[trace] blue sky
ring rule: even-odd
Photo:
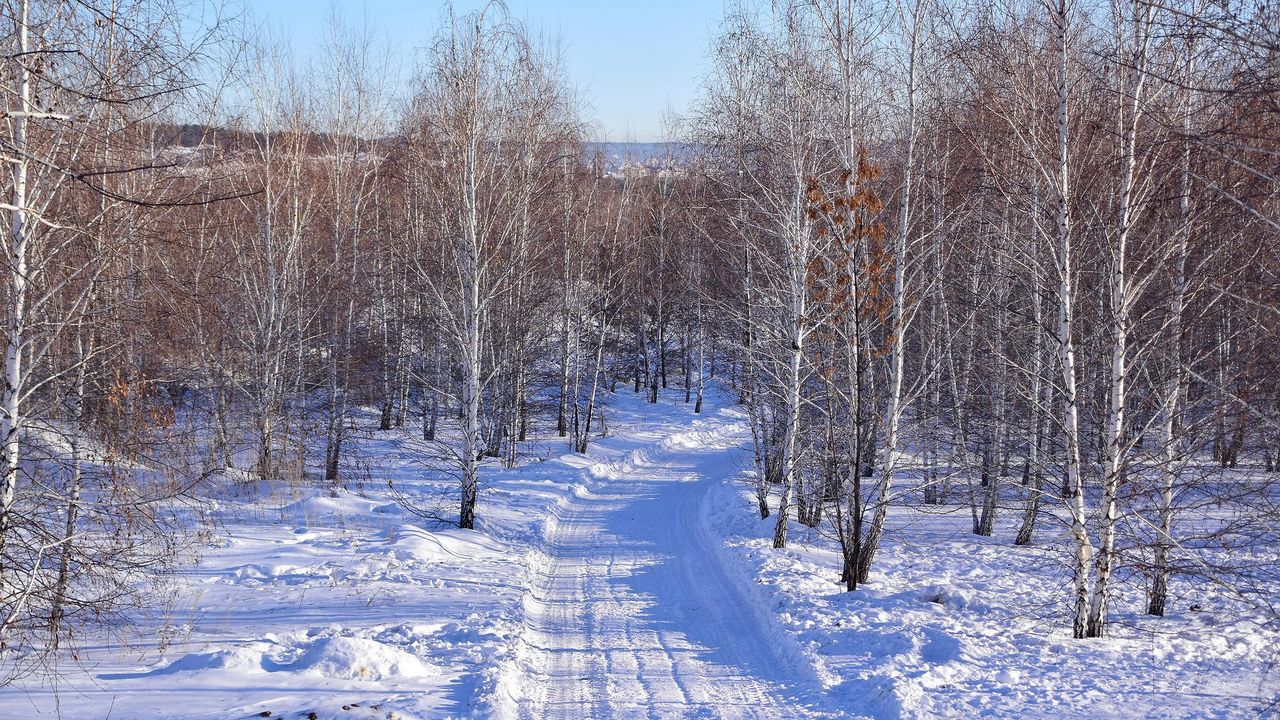
[[[723,9],[723,0],[629,0],[603,1],[577,0],[507,0],[513,17],[562,40],[567,75],[581,90],[590,107],[588,116],[597,119],[602,140],[632,140],[644,142],[661,139],[661,119],[668,108],[683,113],[695,96],[708,44]],[[377,38],[385,39],[405,65],[411,64],[416,49],[426,44],[438,29],[444,5],[438,0],[334,0],[334,6],[349,25],[358,25],[364,17]],[[323,0],[250,0],[246,2],[267,27],[289,39],[297,56],[303,60],[320,41],[328,24],[329,4]],[[454,5],[462,12],[482,6],[484,0],[460,0]]]

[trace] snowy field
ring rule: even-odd
[[[1064,622],[1067,574],[1052,534],[1031,548],[1013,548],[1011,527],[1000,526],[994,539],[972,536],[966,507],[928,514],[897,507],[872,582],[855,593],[842,593],[834,543],[819,532],[795,524],[789,549],[771,550],[772,520],[756,520],[754,499],[744,480],[749,432],[739,411],[715,396],[701,417],[673,393],[652,407],[626,391],[610,398],[608,433],[585,457],[569,453],[556,437],[530,442],[519,468],[485,467],[477,531],[451,529],[402,510],[386,480],[427,502],[453,490],[451,478],[430,468],[428,449],[408,431],[364,432],[348,491],[331,498],[324,489],[263,487],[225,477],[207,502],[219,522],[211,545],[182,576],[176,604],[134,631],[127,644],[89,643],[51,672],[0,689],[0,718],[580,718],[639,717],[758,718],[1261,718],[1278,688],[1275,627],[1213,589],[1174,587],[1172,612],[1161,620],[1128,613],[1139,604],[1122,596],[1110,639],[1073,641]]]

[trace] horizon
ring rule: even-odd
[[[711,35],[724,7],[721,1],[683,3],[678,0],[659,0],[641,5],[616,4],[599,7],[585,0],[512,0],[506,4],[511,15],[533,31],[558,41],[562,51],[562,68],[571,85],[581,92],[587,107],[584,117],[596,128],[598,142],[650,143],[674,140],[664,129],[667,115],[685,112],[695,99]],[[279,0],[266,7],[252,7],[263,27],[288,41],[298,62],[304,63],[320,45],[333,14],[350,27],[367,29],[376,44],[386,49],[393,65],[402,71],[412,67],[418,50],[429,42],[439,30],[448,3],[416,3],[411,0],[333,0],[322,13],[308,0]],[[486,0],[466,0],[452,4],[460,15],[484,7]]]

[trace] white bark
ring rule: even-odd
[[[1032,181],[1030,212],[1032,271],[1033,276],[1030,288],[1032,307],[1032,341],[1030,379],[1031,426],[1027,442],[1027,492],[1022,521],[1015,541],[1015,545],[1027,545],[1031,543],[1039,510],[1044,476],[1040,454],[1043,422],[1043,377],[1044,314],[1041,290],[1039,212],[1039,184]]]
[[[919,55],[921,47],[925,6],[925,0],[916,0],[910,10],[910,17],[902,20],[907,24],[906,93],[906,120],[903,162],[903,178],[900,193],[893,259],[892,319],[890,329],[890,365],[888,383],[888,405],[885,423],[885,444],[882,463],[872,501],[872,515],[865,539],[861,540],[858,573],[860,583],[866,580],[882,536],[889,508],[894,477],[898,461],[898,439],[903,408],[903,393],[906,349],[905,338],[908,321],[906,310],[907,240],[910,229],[917,125],[916,106]]]
[[[1058,216],[1055,255],[1057,278],[1058,321],[1055,333],[1059,368],[1061,373],[1062,423],[1067,484],[1070,492],[1066,500],[1074,546],[1073,569],[1073,635],[1078,638],[1085,637],[1088,617],[1093,548],[1086,524],[1086,501],[1082,483],[1078,396],[1074,336],[1074,281],[1070,208],[1069,83],[1068,74],[1070,9],[1067,0],[1059,0],[1049,8],[1056,35],[1054,49],[1056,65],[1057,121],[1057,155],[1054,176]]]
[[[799,448],[802,372],[805,339],[807,335],[806,320],[808,293],[806,271],[812,248],[809,223],[804,219],[805,195],[801,178],[796,176],[795,211],[791,225],[791,232],[787,238],[786,263],[788,308],[787,321],[789,348],[786,374],[783,379],[784,383],[786,422],[783,444],[781,449],[782,483],[774,529],[773,548],[784,548],[787,541],[791,497],[795,487],[799,466],[798,452]]]
[[[1169,303],[1168,340],[1167,354],[1170,360],[1170,369],[1161,405],[1162,464],[1160,470],[1160,493],[1157,505],[1158,520],[1153,562],[1154,574],[1147,609],[1148,614],[1159,616],[1164,614],[1167,597],[1170,557],[1173,546],[1173,523],[1175,491],[1181,469],[1180,431],[1185,378],[1183,370],[1183,318],[1188,286],[1187,270],[1191,216],[1191,97],[1189,92],[1184,100],[1181,123],[1183,136],[1180,163],[1179,221],[1174,240],[1173,263],[1173,292]],[[1194,56],[1189,47],[1188,56]]]
[[[1105,629],[1111,577],[1114,565],[1118,494],[1127,463],[1127,444],[1124,432],[1128,401],[1127,394],[1128,352],[1132,298],[1126,262],[1132,228],[1137,214],[1135,207],[1135,186],[1137,167],[1137,138],[1144,111],[1145,67],[1152,6],[1135,0],[1130,2],[1131,17],[1120,23],[1121,85],[1123,100],[1120,105],[1121,149],[1119,209],[1109,286],[1111,306],[1111,352],[1105,436],[1103,490],[1093,593],[1090,604],[1087,633],[1091,637],[1101,637]],[[1126,48],[1126,39],[1133,47]]]
[[[13,185],[10,211],[8,301],[5,335],[4,387],[0,392],[0,455],[0,554],[11,530],[21,456],[19,438],[22,422],[20,402],[23,390],[22,367],[28,281],[27,252],[30,231],[27,190],[29,155],[27,134],[28,114],[35,110],[31,96],[31,78],[25,57],[31,50],[28,28],[29,0],[22,0],[18,16],[13,19],[17,36],[17,52],[25,58],[18,62],[18,113],[13,119],[15,153],[8,161],[13,165]]]

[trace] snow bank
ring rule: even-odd
[[[229,649],[223,649],[207,652],[187,654],[174,660],[167,665],[142,675],[158,676],[179,673],[215,672],[248,673],[263,672],[263,652],[252,647],[237,647]]]
[[[392,678],[401,680],[421,678],[439,674],[438,670],[429,666],[411,654],[372,639],[352,637],[335,636],[322,638],[312,643],[298,659],[287,667],[288,671],[317,674],[329,678],[368,681],[378,681]]]
[[[916,718],[1129,719],[1255,718],[1275,695],[1278,679],[1271,667],[1278,634],[1239,607],[1214,613],[1174,611],[1162,619],[1124,611],[1136,601],[1116,602],[1116,618],[1109,638],[1085,641],[1071,640],[1064,605],[1068,580],[1052,546],[1014,547],[1012,526],[1000,525],[993,539],[971,535],[967,510],[923,513],[896,506],[870,582],[848,593],[838,581],[840,562],[835,542],[827,533],[792,522],[789,546],[781,551],[770,547],[775,517],[759,520],[754,496],[746,481],[729,479],[709,492],[705,522],[722,545],[729,563],[752,588],[761,609],[771,615],[817,669],[836,705],[879,720]],[[1198,597],[1214,591],[1200,587]]]
[[[477,531],[456,529],[434,532],[408,524],[402,524],[388,529],[382,533],[383,543],[365,549],[364,552],[386,555],[402,561],[424,563],[435,563],[451,561],[463,562],[498,559],[504,555],[504,548],[495,540]]]

